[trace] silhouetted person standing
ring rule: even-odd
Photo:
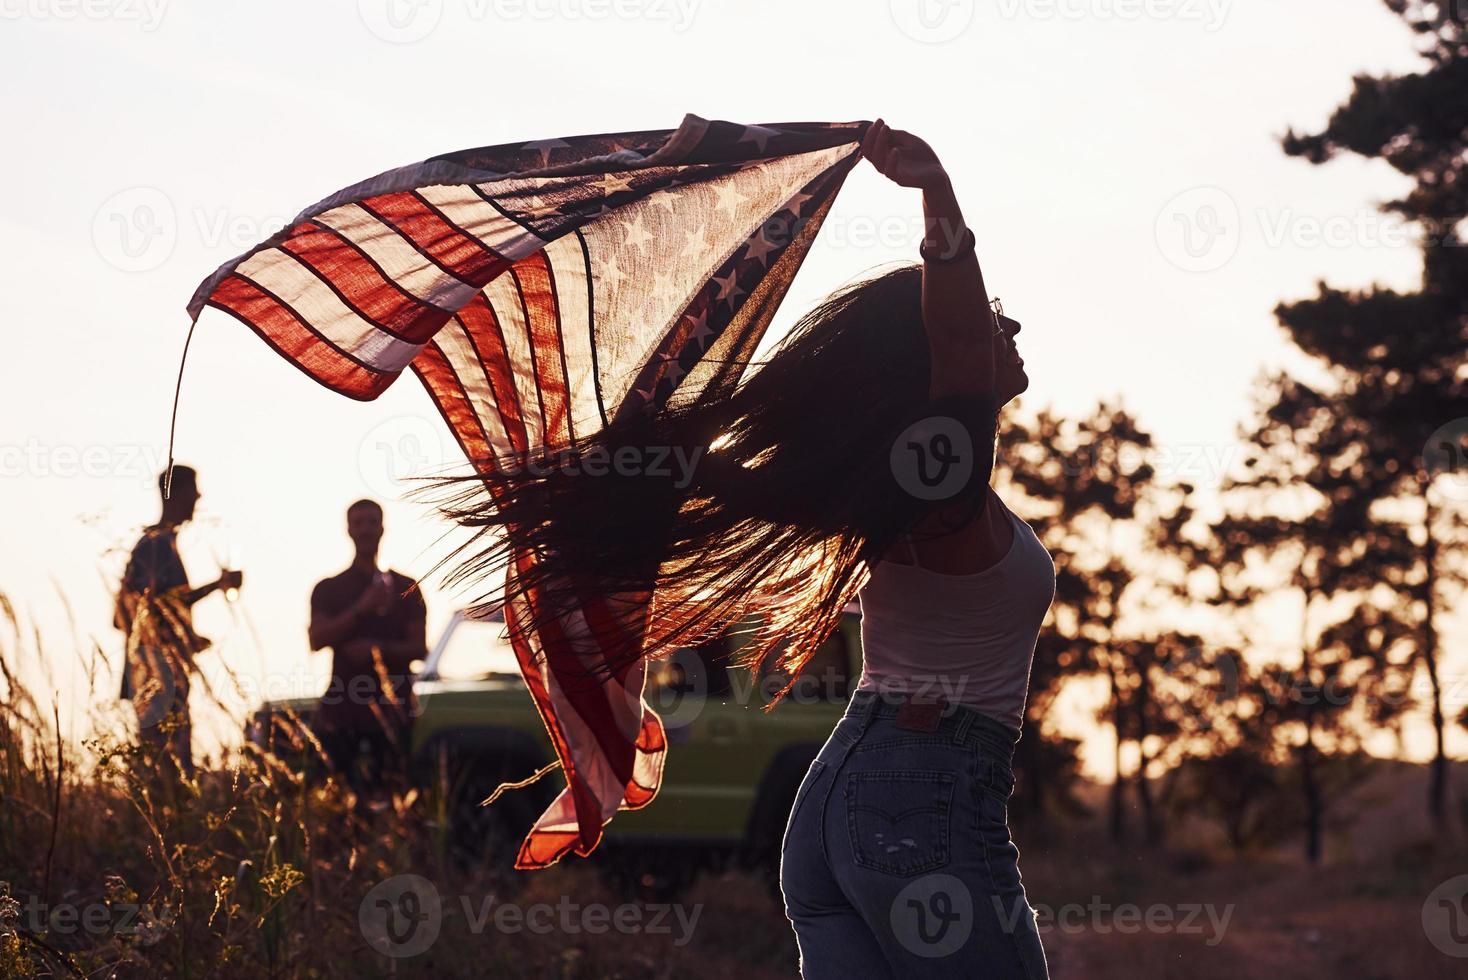
[[[426,656],[426,606],[415,581],[399,572],[378,569],[377,554],[383,531],[383,511],[376,502],[363,499],[352,504],[347,510],[347,531],[355,547],[355,559],[346,571],[318,583],[312,593],[309,638],[312,650],[331,647],[333,654],[332,680],[318,707],[313,726],[333,765],[358,792],[376,785],[384,767],[399,761],[406,752],[411,714],[411,663]]]
[[[175,765],[192,778],[191,726],[188,701],[195,655],[211,644],[193,630],[192,605],[218,589],[238,589],[242,583],[242,572],[226,570],[214,582],[192,589],[176,545],[178,528],[192,518],[200,496],[196,472],[188,466],[174,466],[171,488],[167,489],[167,471],[157,479],[162,503],[160,521],[147,528],[131,552],[118,596],[114,624],[126,633],[126,660],[122,696],[131,699],[138,719],[140,741],[159,752],[158,766]]]

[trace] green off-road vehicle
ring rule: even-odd
[[[854,605],[844,612],[840,626],[814,655],[786,698],[769,712],[763,709],[785,681],[784,676],[728,666],[743,642],[739,629],[704,647],[684,649],[652,666],[644,697],[664,721],[669,747],[663,784],[656,799],[641,810],[618,813],[596,855],[604,873],[622,887],[646,896],[666,897],[690,883],[700,871],[737,867],[753,871],[774,885],[785,822],[803,775],[839,718],[861,670],[859,613]],[[526,831],[564,784],[555,772],[524,789],[507,791],[489,808],[478,804],[503,782],[520,780],[554,760],[553,751],[531,697],[523,684],[501,615],[458,612],[438,639],[414,684],[417,711],[411,737],[412,776],[432,799],[455,854],[507,867]],[[251,721],[248,735],[257,744],[279,748],[291,714],[309,723],[315,699],[294,699],[263,704]]]

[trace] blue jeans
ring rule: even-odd
[[[907,704],[900,696],[859,690],[803,780],[793,805],[782,850],[781,883],[787,914],[797,935],[802,978],[938,977],[1043,980],[1049,976],[1034,914],[1026,899],[1007,822],[1007,802],[1013,790],[1012,759],[1016,733],[986,715],[957,706]]]

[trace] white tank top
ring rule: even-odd
[[[1004,507],[1014,527],[1013,542],[1000,562],[976,574],[945,574],[914,566],[879,561],[859,595],[864,666],[858,689],[940,695],[949,702],[976,709],[1018,731],[1022,726],[1032,660],[1041,625],[1056,593],[1053,559],[1028,524]]]

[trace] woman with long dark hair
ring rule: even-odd
[[[895,976],[1044,977],[1046,964],[1007,828],[1006,808],[1036,635],[1054,594],[1054,564],[1031,530],[989,490],[998,409],[1029,384],[1013,343],[1018,324],[993,315],[977,258],[948,176],[927,143],[876,121],[861,148],[881,174],[921,192],[927,227],[920,265],[904,266],[838,291],[801,319],[771,356],[731,391],[707,389],[652,412],[621,415],[600,431],[539,459],[466,481],[446,510],[486,542],[460,574],[476,576],[508,566],[514,550],[532,549],[537,561],[508,578],[504,593],[541,596],[523,629],[544,625],[588,594],[631,597],[624,609],[648,611],[627,657],[657,656],[692,645],[757,612],[762,626],[741,649],[741,662],[796,676],[852,600],[861,597],[865,664],[859,689],[798,790],[783,848],[781,883],[806,977]],[[668,476],[626,472],[587,480],[573,461],[626,449],[660,451],[697,464]]]
[[[975,439],[979,476],[956,501],[940,501],[873,561],[860,592],[864,667],[857,693],[796,794],[783,851],[781,880],[789,916],[798,934],[803,976],[1040,978],[1046,976],[1045,958],[1007,827],[1007,801],[1013,789],[1012,754],[1021,726],[1035,641],[1054,594],[1054,563],[1032,531],[987,486],[994,452],[992,419],[985,442]],[[991,412],[1029,386],[1013,340],[1018,324],[991,316],[982,274],[948,177],[926,143],[877,122],[863,149],[878,170],[901,185],[921,188],[927,224],[922,272],[903,272],[905,309],[883,323],[895,337],[889,357],[926,376],[930,403],[992,399]],[[932,466],[944,455],[945,426],[928,424],[928,437],[895,447],[893,467],[900,472],[902,450],[913,450],[915,467]]]

